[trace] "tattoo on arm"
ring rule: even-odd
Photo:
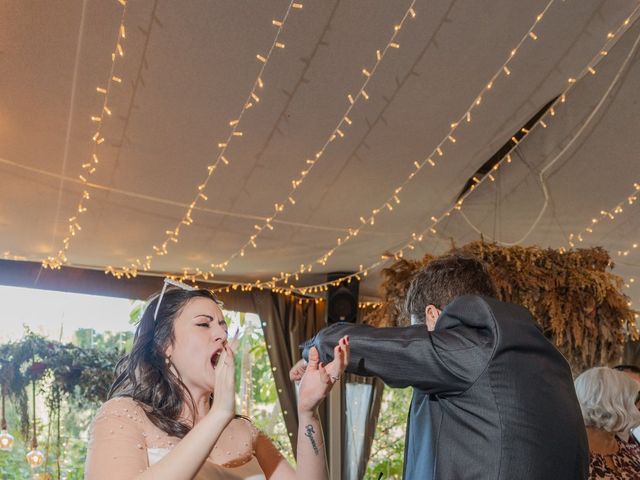
[[[309,438],[310,441],[313,449],[316,456],[319,454],[319,450],[315,440],[313,436],[316,432],[311,424],[310,424],[305,427],[305,436]]]

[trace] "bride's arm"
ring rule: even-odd
[[[212,408],[176,446],[156,464],[149,466],[146,451],[141,419],[137,419],[135,412],[117,410],[117,400],[109,402],[96,417],[88,449],[85,480],[191,480],[201,467],[222,432],[235,414],[235,389],[233,353],[227,345],[226,350],[226,359],[221,359],[216,372],[216,393]],[[132,404],[132,400],[120,400]]]
[[[327,479],[325,446],[320,424],[315,414],[304,414],[299,417],[298,442],[298,467],[297,471],[287,461],[268,437],[260,431],[257,436],[255,445],[255,455],[267,480],[295,480],[303,477],[310,480],[318,478],[323,480]]]
[[[298,407],[297,469],[295,471],[279,453],[267,438],[260,434],[256,443],[256,456],[268,480],[327,480],[327,474],[325,445],[320,423],[316,413],[318,405],[331,389],[335,379],[331,379],[324,367],[319,361],[318,351],[314,348],[309,353],[309,363],[300,385]],[[335,366],[332,370],[342,374],[348,362],[349,354],[348,340],[343,337],[335,348],[334,357]]]
[[[349,346],[347,337],[342,337],[334,350],[334,359],[331,371],[338,373],[336,378],[331,378],[324,365],[320,363],[318,351],[314,348],[310,350],[308,366],[300,384],[298,404],[298,415],[297,464],[296,478],[302,480],[325,480],[327,476],[327,470],[324,438],[316,411],[319,404],[326,396],[344,371],[349,360]]]
[[[233,416],[216,411],[212,409],[170,452],[157,463],[150,467],[146,471],[134,478],[138,480],[191,480],[198,472],[221,434]]]

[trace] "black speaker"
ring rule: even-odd
[[[328,324],[332,324],[338,322],[348,322],[355,323],[357,318],[358,306],[358,302],[359,280],[352,276],[350,283],[347,279],[336,286],[330,284],[327,293],[327,302],[326,315]],[[338,272],[327,274],[327,282],[331,282],[348,275],[350,273]]]

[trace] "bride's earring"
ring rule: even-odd
[[[170,362],[170,358],[168,355],[165,359],[165,363],[167,366],[170,365],[171,361]]]

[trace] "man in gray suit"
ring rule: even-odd
[[[433,260],[415,276],[408,292],[406,306],[413,323],[411,327],[375,328],[366,325],[336,324],[322,330],[306,346],[317,346],[323,362],[328,363],[332,357],[333,348],[343,335],[349,335],[351,358],[347,371],[359,375],[376,376],[392,387],[413,387],[414,391],[408,419],[405,452],[404,478],[411,480],[450,480],[473,479],[526,480],[582,480],[588,477],[589,455],[585,429],[574,389],[570,367],[557,349],[545,338],[529,312],[524,307],[496,301],[494,287],[484,265],[474,258],[457,254]],[[291,378],[297,375],[295,366]]]

